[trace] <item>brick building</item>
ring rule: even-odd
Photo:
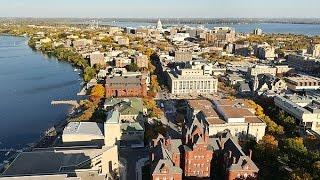
[[[107,77],[106,80],[105,88],[106,92],[106,97],[143,97],[147,96],[147,88],[146,81],[143,76],[115,76],[113,77]]]
[[[225,178],[228,180],[234,180],[238,178],[243,178],[245,179],[249,177],[256,178],[257,178],[259,169],[258,168],[251,159],[252,153],[251,149],[248,156],[243,152],[240,146],[236,141],[236,140],[232,138],[227,138],[229,139],[221,139],[221,143],[220,144],[222,147],[221,155],[220,157],[220,161],[223,167]]]
[[[211,174],[211,165],[214,152],[213,150],[219,149],[216,143],[210,143],[210,139],[208,133],[208,126],[204,122],[197,119],[193,120],[192,124],[186,126],[183,132],[184,138],[185,136],[183,149],[184,153],[183,158],[183,165],[184,173],[185,177],[189,177],[210,178]]]
[[[257,175],[259,170],[251,159],[252,150],[248,156],[244,153],[238,143],[236,138],[232,137],[228,131],[215,136],[209,137],[208,132],[208,123],[195,117],[191,123],[186,123],[183,129],[183,139],[172,139],[169,137],[164,137],[161,135],[154,139],[151,145],[150,161],[151,167],[151,175],[153,180],[172,179],[176,180],[185,179],[210,179],[213,175],[213,173],[220,171],[224,177],[219,177],[228,180],[233,180],[244,177],[252,177],[253,179],[257,179]]]
[[[152,141],[152,144],[150,156],[151,167],[152,177],[153,180],[167,179],[182,180],[182,170],[180,167],[181,154],[179,149],[182,145],[182,143],[180,139],[175,139],[165,138],[161,135],[160,134],[157,138]]]

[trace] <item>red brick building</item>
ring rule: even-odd
[[[159,135],[158,138],[153,140],[151,148],[150,159],[151,169],[152,175],[151,175],[153,180],[165,180],[163,179],[169,180],[173,179],[174,180],[182,180],[182,170],[180,167],[181,154],[179,148],[180,148],[182,144],[180,139],[176,139],[172,140],[169,138],[165,138],[161,135]]]
[[[225,173],[226,180],[234,180],[240,178],[246,178],[250,177],[250,179],[254,179],[257,178],[259,169],[258,168],[251,159],[252,153],[252,151],[250,151],[249,156],[245,155],[245,154],[241,149],[240,145],[232,138],[228,138],[225,143],[224,140],[220,140],[223,147],[223,155],[221,158],[223,166]]]
[[[195,116],[192,122],[186,124],[183,130],[183,136],[182,140],[178,139],[172,139],[169,137],[158,136],[158,138],[153,140],[150,153],[151,175],[153,180],[160,180],[165,179],[169,180],[184,179],[209,179],[213,176],[213,172],[222,171],[225,180],[235,180],[239,178],[245,178],[250,177],[254,179],[256,178],[259,170],[251,159],[251,151],[248,157],[242,150],[236,139],[232,138],[229,132],[220,135],[215,137],[208,137],[208,123],[200,120]]]
[[[211,164],[213,156],[213,152],[209,141],[208,130],[205,124],[202,124],[199,120],[195,119],[191,125],[185,129],[184,133],[185,138],[184,155],[184,173],[185,177],[196,177],[204,179],[205,178],[209,178],[211,174]],[[215,149],[218,147],[214,147]]]
[[[107,77],[106,80],[105,89],[106,97],[143,97],[147,96],[147,87],[145,79],[144,80],[142,76],[116,76],[112,77]]]

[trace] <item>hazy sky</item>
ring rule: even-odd
[[[0,0],[0,17],[140,17],[144,18],[153,17],[208,17],[212,18],[231,17],[258,17],[260,18],[267,17],[271,18],[276,17],[291,17],[320,18],[320,0]]]

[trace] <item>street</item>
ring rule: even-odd
[[[119,153],[120,159],[121,159],[126,162],[125,166],[127,166],[124,168],[126,172],[126,179],[129,180],[135,180],[137,175],[136,165],[139,160],[144,159],[149,157],[149,148],[145,147],[143,148],[121,148],[119,149]],[[123,177],[122,179],[124,179]]]

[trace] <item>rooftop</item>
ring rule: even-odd
[[[125,132],[134,131],[144,131],[143,127],[139,124],[141,123],[135,122],[133,123],[122,123],[121,126],[121,130]]]
[[[136,97],[132,98],[112,98],[106,99],[104,106],[107,107],[118,106],[118,110],[121,116],[122,115],[138,115],[139,113],[143,113],[144,109],[143,102],[141,98],[137,98]]]
[[[89,135],[93,135],[100,136],[103,138],[104,138],[103,125],[104,124],[92,122],[71,122],[64,128],[63,133],[64,135],[73,134]]]
[[[100,149],[92,148],[61,148],[61,149],[58,148],[54,149],[50,149],[36,150],[32,152],[23,152],[19,154],[9,167],[3,174],[5,176],[16,176],[29,175],[52,174],[57,174],[74,171],[76,169],[81,169],[84,164],[89,160],[97,156],[101,155],[105,151],[109,149],[105,148]]]

